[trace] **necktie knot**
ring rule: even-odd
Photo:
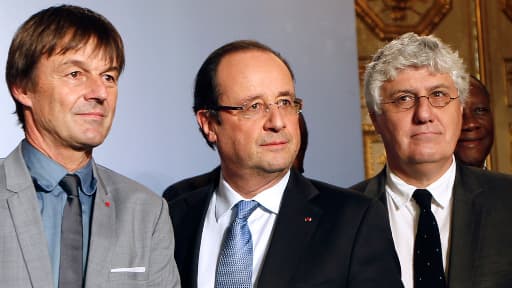
[[[62,179],[59,184],[63,189],[69,197],[78,197],[78,185],[79,181],[77,176],[73,174],[66,174]]]
[[[430,210],[431,208],[432,195],[428,190],[424,189],[416,189],[414,192],[412,197],[414,198],[416,202],[420,207],[420,208]]]
[[[243,201],[239,201],[236,205],[236,219],[242,221],[247,221],[247,220],[254,211],[259,205],[260,204],[256,201],[252,200],[251,201],[247,201],[241,200]]]

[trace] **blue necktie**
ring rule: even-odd
[[[252,239],[247,220],[252,213],[260,204],[255,201],[240,201],[234,207],[236,210],[236,216],[230,227],[228,227],[221,250],[216,272],[215,288],[252,288],[252,270],[253,250]]]
[[[439,230],[436,220],[431,210],[431,205],[432,195],[427,189],[418,189],[413,193],[413,197],[420,208],[420,213],[415,241],[414,266],[414,288],[442,288],[446,287],[446,280],[443,267],[442,253]]]

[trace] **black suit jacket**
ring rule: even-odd
[[[490,172],[457,163],[456,174],[453,191],[453,203],[450,246],[449,250],[448,281],[450,288],[485,288],[512,287],[512,227],[508,225],[512,218],[512,176]],[[386,178],[385,168],[378,175],[351,187],[372,197],[379,199],[385,204],[386,200],[385,186]]]
[[[293,169],[283,196],[282,202],[259,277],[257,286],[274,288],[297,287],[402,287],[400,276],[400,269],[392,241],[391,232],[385,221],[385,210],[379,202],[351,191],[316,181],[306,179]],[[212,172],[182,181],[169,187],[163,194],[170,206],[170,212],[175,231],[175,256],[182,282],[182,287],[197,287],[197,266],[202,230],[206,211],[220,178],[220,169],[216,168]],[[311,217],[311,221],[306,221],[305,217]]]

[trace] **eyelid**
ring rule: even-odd
[[[279,105],[291,105],[293,104],[293,100],[292,99],[288,97],[289,98],[281,98],[276,101],[276,104]]]
[[[67,77],[71,77],[73,79],[80,77],[82,75],[82,71],[78,70],[74,70],[66,74]]]
[[[250,106],[256,104],[262,104],[265,102],[261,99],[257,98],[253,99],[252,99],[248,101],[242,102],[244,103],[240,106]]]
[[[242,105],[240,105],[244,108],[242,109],[248,111],[250,110],[254,110],[261,109],[263,107],[264,103],[261,101],[256,100],[254,101],[249,103],[245,103]],[[252,107],[255,105],[257,105],[257,107]]]
[[[490,108],[488,107],[477,107],[472,111],[475,113],[479,114],[486,113],[490,111]]]
[[[443,96],[447,95],[448,93],[447,91],[441,90],[435,90],[433,91],[429,94],[433,95],[438,93],[442,95]]]
[[[103,76],[104,77],[109,78],[105,80],[108,80],[106,81],[117,82],[117,77],[114,75],[108,73],[104,73]]]
[[[401,91],[399,92],[395,94],[394,94],[396,99],[397,98],[405,96],[413,97],[417,95],[416,94],[408,91]]]
[[[412,100],[413,101],[416,99],[416,95],[414,95],[410,93],[402,93],[404,94],[397,95],[394,99],[393,101],[397,102],[410,101]]]

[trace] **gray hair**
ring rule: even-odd
[[[381,105],[380,88],[385,81],[396,79],[398,73],[403,69],[427,67],[433,72],[442,74],[446,73],[451,76],[458,91],[461,103],[464,103],[468,92],[468,83],[469,77],[465,70],[465,66],[462,61],[457,52],[453,51],[439,39],[433,36],[420,36],[411,32],[402,35],[398,38],[392,41],[379,50],[374,56],[371,62],[367,65],[364,80],[364,92],[367,106],[370,113],[381,114]]]

